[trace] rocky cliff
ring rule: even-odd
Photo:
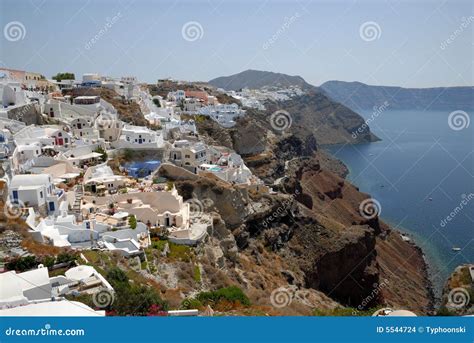
[[[223,129],[213,122],[207,121],[199,123],[200,133],[210,142],[231,147],[243,155],[246,163],[266,184],[272,184],[277,194],[256,195],[214,179],[182,180],[177,179],[176,184],[181,194],[199,199],[211,199],[211,211],[215,212],[219,236],[225,240],[215,239],[226,276],[245,287],[258,303],[268,306],[270,295],[276,288],[297,289],[293,292],[310,292],[318,301],[309,306],[301,303],[295,308],[278,308],[278,312],[284,314],[307,314],[317,308],[328,309],[349,306],[357,311],[384,305],[410,309],[419,314],[428,314],[432,308],[432,297],[422,254],[416,247],[402,240],[397,232],[393,231],[376,216],[367,219],[359,211],[359,204],[368,197],[344,179],[344,168],[319,150],[314,135],[309,131],[299,130],[293,133],[275,134],[259,116],[246,118],[231,129]]]

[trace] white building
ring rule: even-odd
[[[245,111],[239,108],[237,104],[234,103],[230,104],[225,104],[211,105],[203,107],[198,110],[198,114],[210,117],[212,119],[217,122],[221,125],[225,127],[230,127],[234,125],[236,119],[245,115]]]
[[[199,166],[208,162],[208,146],[201,142],[191,142],[187,140],[180,140],[175,142],[170,150],[169,161],[180,167],[187,169],[195,173],[197,173]]]
[[[14,135],[14,140],[17,145],[25,145],[35,143],[39,143],[43,146],[50,146],[56,148],[66,148],[72,144],[72,138],[71,134],[65,131],[62,127],[58,126],[50,125],[40,126],[30,125],[21,130]]]
[[[177,102],[180,101],[184,100],[186,98],[185,91],[183,90],[178,90],[174,92],[169,92],[167,96],[167,99],[173,101]]]
[[[65,195],[64,191],[60,189],[56,189],[53,183],[53,178],[48,174],[42,174],[38,175],[14,175],[10,182],[9,187],[10,202],[14,203],[18,203],[37,208],[40,212],[52,214],[58,213],[60,203],[65,200]]]
[[[162,131],[157,131],[151,130],[145,127],[139,126],[135,126],[126,124],[122,129],[120,139],[112,143],[112,146],[116,148],[144,149],[156,149],[164,147],[164,141]]]
[[[0,316],[104,316],[106,311],[95,311],[83,303],[67,301],[60,296],[73,292],[91,294],[100,290],[105,289],[112,294],[114,291],[112,287],[92,266],[77,266],[66,271],[65,275],[61,275],[49,278],[48,269],[40,265],[38,268],[26,272],[18,273],[11,271],[0,274]]]
[[[98,192],[100,188],[102,188],[111,192],[117,191],[119,187],[121,187],[125,185],[128,179],[127,177],[120,175],[115,175],[110,167],[106,163],[88,168],[84,175],[83,184],[84,187],[94,193]]]

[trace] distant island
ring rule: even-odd
[[[387,102],[391,110],[447,110],[451,111],[460,109],[465,111],[474,110],[474,87],[449,87],[427,88],[407,88],[388,86],[377,86],[369,85],[359,82],[329,81],[323,84],[319,87],[327,96],[336,101],[341,103],[355,111],[370,110]]]

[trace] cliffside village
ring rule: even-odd
[[[78,251],[95,250],[115,252],[126,258],[144,256],[144,249],[151,245],[150,232],[158,231],[166,235],[170,242],[183,245],[197,245],[212,227],[212,217],[200,209],[198,215],[194,214],[197,199],[183,200],[172,183],[157,174],[157,170],[165,165],[182,168],[188,172],[201,175],[211,174],[225,182],[266,192],[271,191],[248,169],[239,154],[225,147],[206,145],[199,137],[194,119],[198,116],[206,116],[225,127],[231,127],[237,118],[245,115],[245,111],[235,103],[222,104],[213,96],[202,90],[179,88],[169,92],[166,97],[150,95],[147,85],[139,83],[135,77],[110,78],[94,74],[84,74],[81,80],[48,80],[41,74],[9,69],[0,69],[0,155],[2,168],[1,183],[6,217],[24,220],[32,238],[39,243]],[[42,267],[21,273],[11,271],[0,273],[0,315],[16,315],[36,313],[44,315],[104,315],[104,311],[95,311],[84,304],[60,300],[62,295],[78,291],[91,293],[98,289],[111,289],[110,285],[92,266],[80,265],[69,269],[65,275],[49,277],[47,268]],[[122,121],[118,109],[100,95],[103,90],[113,91],[114,100],[120,103],[137,104],[148,123],[144,127]],[[127,152],[146,151],[153,159],[142,161],[129,161],[114,170],[108,162]],[[2,259],[27,253],[20,248],[3,254]]]

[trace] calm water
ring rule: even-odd
[[[373,118],[369,124],[373,132],[381,138],[381,142],[351,146],[334,146],[327,149],[350,168],[349,180],[363,191],[369,193],[382,204],[381,217],[387,222],[409,234],[424,251],[430,267],[437,294],[448,276],[457,265],[474,261],[474,165],[474,119],[471,112],[469,127],[459,131],[452,130],[448,124],[448,112],[385,111],[375,117],[371,112],[360,113],[366,119]],[[462,209],[453,215],[451,221],[441,222],[463,202],[467,202]],[[459,247],[462,251],[454,252],[452,247]]]

